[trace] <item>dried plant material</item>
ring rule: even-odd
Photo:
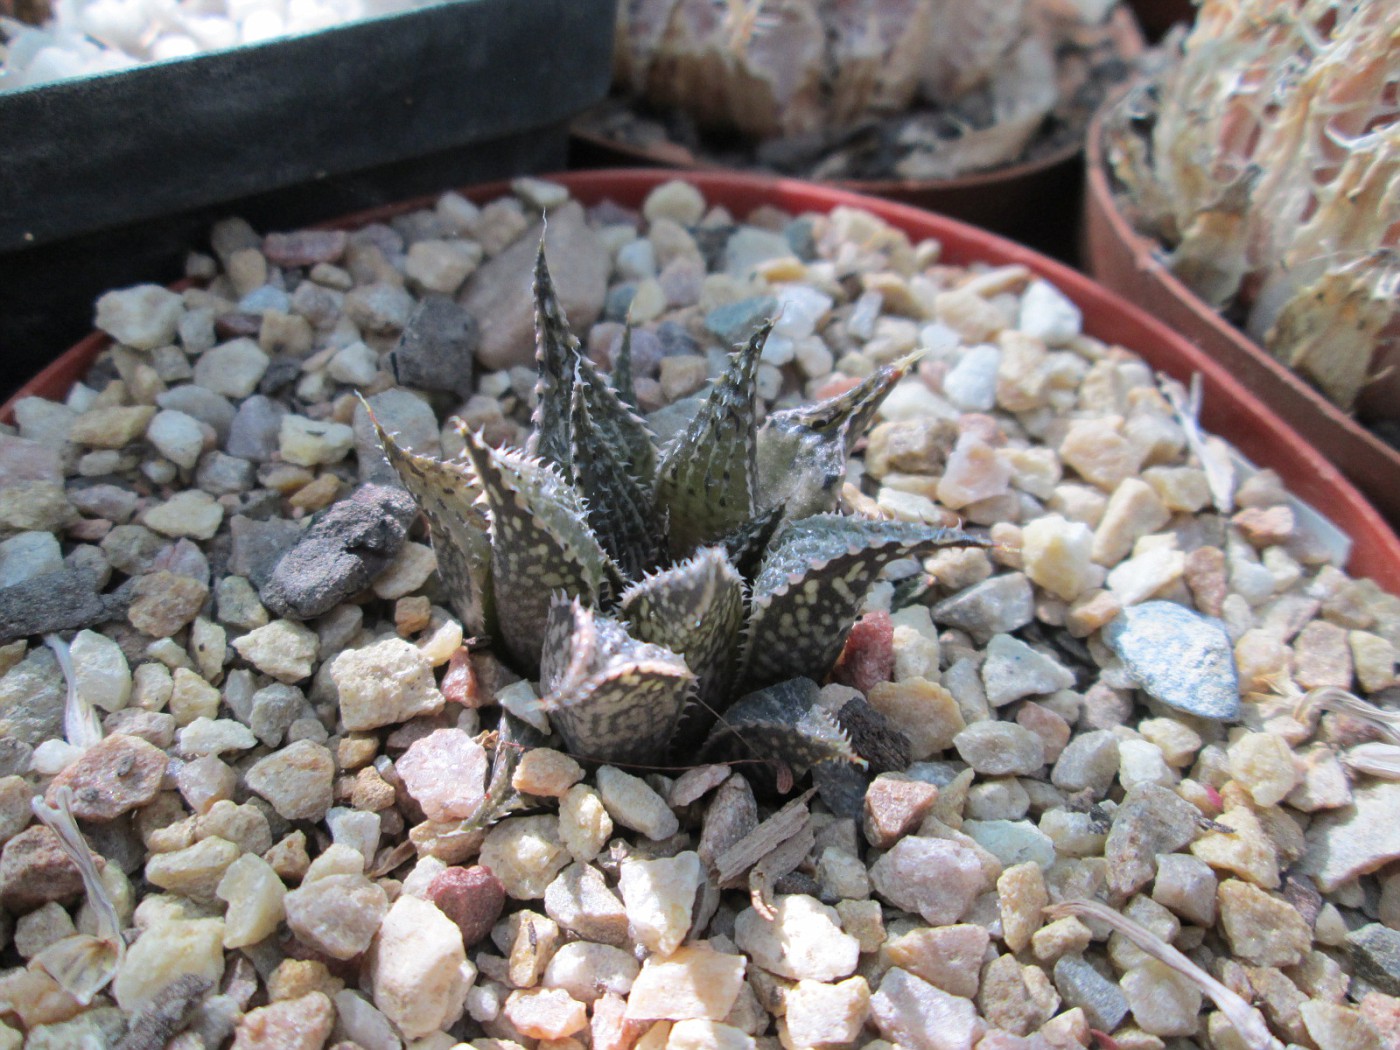
[[[51,944],[31,959],[30,966],[44,970],[80,1003],[86,1005],[114,978],[124,957],[125,946],[118,914],[98,871],[95,858],[81,835],[71,810],[72,791],[64,785],[55,792],[56,808],[39,797],[32,798],[31,805],[35,816],[56,835],[61,849],[79,869],[87,897],[96,917],[97,935],[75,934]]]
[[[722,887],[738,884],[746,872],[784,842],[796,835],[806,827],[810,819],[808,804],[816,789],[810,789],[789,803],[719,855],[715,862],[717,883]]]
[[[1097,920],[1124,936],[1138,948],[1196,985],[1228,1019],[1250,1050],[1282,1050],[1283,1044],[1270,1033],[1262,1015],[1236,993],[1212,977],[1179,951],[1133,920],[1100,902],[1084,900],[1068,900],[1044,909],[1044,914],[1053,921],[1071,916]]]
[[[1391,742],[1400,746],[1400,712],[1383,709],[1364,700],[1349,691],[1333,686],[1326,686],[1311,690],[1302,697],[1295,708],[1294,717],[1301,721],[1306,721],[1315,709],[1335,711],[1364,722],[1380,730]]]
[[[1159,376],[1159,388],[1172,408],[1176,419],[1185,434],[1187,444],[1205,473],[1213,504],[1220,513],[1227,514],[1233,512],[1236,475],[1230,448],[1218,438],[1204,433],[1199,423],[1203,394],[1203,383],[1199,374],[1193,374],[1189,391],[1178,382],[1165,376]]]
[[[81,696],[69,646],[58,634],[49,634],[44,636],[45,643],[55,654],[57,661],[64,676],[67,689],[64,712],[64,739],[71,745],[85,749],[99,743],[103,738],[103,731],[96,708]]]
[[[1385,780],[1400,780],[1400,744],[1389,744],[1377,742],[1359,744],[1343,753],[1341,760],[1349,769]]]
[[[614,85],[656,114],[668,114],[687,128],[676,137],[687,142],[697,134],[708,150],[727,155],[740,140],[756,143],[756,163],[831,178],[863,177],[858,168],[879,165],[878,177],[943,178],[1003,166],[1029,155],[1031,141],[1047,141],[1086,121],[1106,82],[1121,78],[1122,60],[1137,49],[1112,16],[1116,1],[1072,6],[1053,0],[628,0],[619,6]],[[604,135],[654,140],[659,134],[603,116]]]
[[[1242,321],[1249,334],[1340,406],[1349,410],[1378,383],[1390,391],[1400,350],[1397,247],[1400,241],[1400,29],[1391,0],[1205,0],[1175,60],[1111,111],[1106,126],[1108,159],[1125,195],[1124,209],[1142,231],[1164,242],[1172,271],[1205,300]],[[1376,414],[1392,418],[1397,412],[1393,397]]]
[[[812,848],[815,842],[814,834],[809,825],[765,855],[750,871],[748,880],[751,902],[756,911],[771,921],[776,915],[774,900],[776,882],[784,876],[797,869]]]

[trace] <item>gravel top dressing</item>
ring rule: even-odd
[[[217,225],[184,293],[146,285],[104,294],[95,321],[115,341],[64,401],[21,400],[0,451],[0,1048],[448,1050],[734,1050],[767,1048],[1373,1050],[1400,1049],[1400,600],[1340,570],[1274,475],[1247,472],[1189,415],[1189,396],[1126,350],[1085,335],[1074,304],[1023,266],[956,266],[867,212],[729,214],[681,182],[658,186],[638,213],[610,203],[584,208],[557,184],[521,179],[510,196],[479,207],[450,192],[432,207],[356,230],[260,234],[236,218]],[[647,436],[605,486],[602,433]],[[708,675],[689,635],[732,613]],[[688,489],[686,457],[741,450]],[[853,423],[842,430],[797,407],[831,397]],[[537,376],[535,269],[542,238],[552,290],[541,294]],[[755,521],[727,530],[732,493],[745,492]],[[772,441],[793,433],[796,453],[773,468]],[[700,614],[668,608],[678,580]],[[678,635],[649,635],[655,607]]]

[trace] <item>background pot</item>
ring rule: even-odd
[[[174,280],[191,245],[202,242],[213,219],[235,213],[268,230],[301,224],[452,184],[562,167],[567,155],[567,121],[605,95],[611,74],[612,26],[616,0],[456,0],[329,29],[0,94],[0,341],[15,376],[33,371],[89,327],[88,307],[100,291],[145,279]],[[55,320],[82,317],[76,329]]]
[[[1204,380],[1203,425],[1231,441],[1258,466],[1274,468],[1297,496],[1318,508],[1353,540],[1349,570],[1371,577],[1388,590],[1400,594],[1400,538],[1342,475],[1220,363],[1158,320],[1079,273],[1022,246],[963,223],[906,206],[801,181],[722,172],[693,172],[685,175],[709,200],[740,216],[765,203],[792,212],[826,212],[840,205],[865,208],[907,232],[914,239],[937,238],[948,263],[1020,264],[1053,283],[1083,311],[1085,330],[1101,339],[1133,349],[1153,367],[1186,382],[1197,372]],[[580,172],[551,176],[586,205],[607,199],[638,208],[648,193],[675,173],[653,170]],[[20,393],[62,398],[68,385],[86,369],[108,341],[99,334],[90,335],[23,388]],[[431,203],[431,197],[353,214],[332,225],[350,227],[388,219],[397,214]],[[503,183],[463,191],[480,202],[509,191]],[[13,401],[0,408],[0,420],[11,420]]]
[[[1198,347],[1281,417],[1368,496],[1392,524],[1400,525],[1400,452],[1338,408],[1226,320],[1169,272],[1160,260],[1161,246],[1153,239],[1138,234],[1117,207],[1102,149],[1102,111],[1091,125],[1087,143],[1084,253],[1090,272],[1105,285],[1162,320]]]
[[[872,178],[820,180],[820,185],[886,198],[944,214],[1007,236],[1069,262],[1075,262],[1080,211],[1083,155],[1083,141],[1073,140],[1028,161],[945,179]],[[642,146],[603,135],[580,120],[572,128],[571,164],[576,167],[659,166],[689,171],[724,171],[733,169],[698,156],[680,144],[668,142]],[[1117,9],[1110,24],[1118,56],[1125,62],[1133,61],[1146,46],[1138,24],[1128,9]]]

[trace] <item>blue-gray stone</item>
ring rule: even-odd
[[[1172,602],[1152,601],[1128,607],[1103,629],[1103,639],[1118,656],[1141,689],[1163,704],[1202,717],[1227,721],[1238,719],[1240,707],[1238,677],[1230,639],[1222,623]]]
[[[1347,935],[1348,948],[1357,973],[1381,992],[1393,996],[1400,995],[1400,931],[1394,930],[1378,923],[1370,923]]]
[[[741,344],[750,337],[758,323],[772,316],[778,307],[776,297],[765,295],[745,299],[716,308],[705,316],[705,327],[728,345]]]
[[[1128,1011],[1127,999],[1117,985],[1103,976],[1089,963],[1079,957],[1064,956],[1056,962],[1053,973],[1054,984],[1068,1007],[1078,1006],[1083,1009],[1091,1028],[1110,1033],[1121,1024]]]
[[[608,321],[623,322],[626,318],[637,289],[637,283],[628,281],[617,284],[608,289],[603,310],[603,319]]]

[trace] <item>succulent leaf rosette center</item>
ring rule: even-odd
[[[853,389],[821,403],[772,413],[759,424],[755,376],[771,323],[762,324],[730,360],[686,428],[662,448],[635,407],[626,338],[611,376],[599,372],[568,329],[541,249],[535,270],[537,403],[526,448],[493,448],[458,423],[465,450],[459,458],[441,460],[414,454],[376,424],[387,457],[426,515],[444,584],[468,631],[490,642],[522,675],[538,679],[541,706],[571,754],[589,761],[659,765],[697,761],[732,753],[782,761],[798,773],[820,763],[861,761],[837,719],[816,703],[817,684],[831,672],[873,582],[891,561],[940,545],[979,542],[958,530],[837,513],[848,458],[881,402],[910,366],[909,360],[883,367]]]

